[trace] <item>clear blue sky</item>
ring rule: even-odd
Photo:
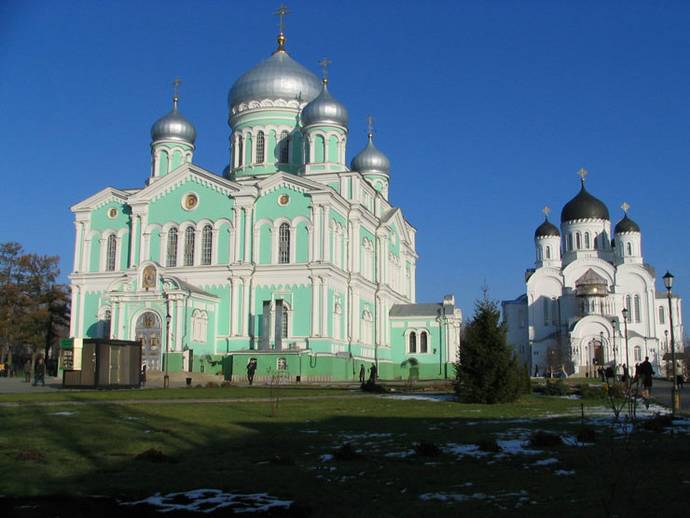
[[[350,109],[349,159],[365,144],[367,113],[377,119],[377,144],[392,161],[391,200],[417,229],[419,301],[439,300],[444,293],[453,292],[468,315],[485,282],[493,299],[513,298],[524,291],[524,270],[534,264],[533,234],[545,204],[552,206],[557,221],[562,207],[578,190],[577,169],[589,168],[588,189],[607,203],[615,224],[623,201],[631,203],[631,216],[642,228],[645,259],[656,267],[659,277],[669,268],[676,276],[677,291],[686,298],[685,322],[690,324],[690,218],[688,196],[690,169],[689,123],[690,119],[690,1],[584,1],[350,2],[324,0],[317,2],[291,1],[287,23],[288,51],[299,61],[316,72],[322,55],[331,57],[331,92]],[[151,124],[169,109],[172,78],[183,78],[181,110],[198,128],[196,163],[219,174],[228,160],[227,92],[234,79],[274,50],[277,1],[66,1],[6,0],[0,3],[0,145],[4,215],[0,220],[0,241],[18,240],[32,251],[61,255],[63,272],[71,270],[74,232],[69,206],[106,187],[141,187],[149,174],[149,132]]]

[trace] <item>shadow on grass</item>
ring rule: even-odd
[[[24,442],[44,452],[47,462],[6,460],[1,468],[12,468],[14,479],[0,482],[4,495],[105,495],[130,501],[161,493],[208,488],[248,493],[263,492],[296,502],[291,515],[338,516],[367,515],[390,516],[428,515],[457,508],[481,516],[507,510],[523,510],[533,516],[550,515],[556,507],[564,514],[603,516],[610,514],[641,514],[663,508],[668,516],[685,509],[682,480],[690,480],[690,472],[686,460],[690,454],[687,438],[674,439],[665,434],[639,433],[621,439],[603,433],[595,446],[580,448],[564,445],[546,446],[538,457],[519,455],[497,456],[500,451],[479,457],[451,455],[444,449],[449,443],[478,444],[501,433],[516,434],[533,429],[575,432],[578,424],[571,419],[530,420],[514,419],[485,419],[453,416],[455,404],[426,402],[404,405],[387,399],[283,402],[277,417],[272,417],[269,403],[213,405],[93,405],[67,408],[73,415],[54,415],[61,408],[23,407],[21,419],[8,420],[7,436],[21,449]],[[555,468],[534,465],[536,459],[558,458],[558,468],[575,471],[571,477],[554,476]],[[140,453],[154,448],[172,461],[164,463],[135,459]],[[431,456],[422,453],[439,449],[444,453]],[[527,493],[529,503],[513,496]],[[336,455],[344,447],[354,455]],[[442,495],[424,501],[420,495]],[[114,505],[112,500],[101,500],[102,505]]]

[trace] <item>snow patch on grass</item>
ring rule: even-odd
[[[384,456],[390,458],[406,458],[414,455],[416,451],[412,450],[405,450],[403,451],[396,451],[385,453]]]
[[[73,416],[79,414],[76,412],[64,411],[60,411],[58,412],[54,412],[49,414],[49,415],[56,416]]]
[[[539,460],[533,463],[533,466],[546,466],[558,463],[559,462],[557,458],[548,458]]]
[[[171,493],[165,495],[157,494],[142,500],[128,503],[124,505],[140,505],[145,504],[155,507],[160,512],[199,512],[210,513],[225,509],[231,510],[235,513],[266,512],[276,508],[288,509],[294,501],[279,499],[266,493],[229,493],[215,489],[198,489],[185,492]]]
[[[554,475],[561,476],[571,476],[575,474],[575,470],[570,470],[560,469],[553,471]]]

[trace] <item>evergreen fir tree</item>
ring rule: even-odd
[[[505,324],[500,322],[500,312],[496,303],[489,300],[485,291],[484,298],[476,303],[474,317],[465,328],[460,350],[459,360],[456,364],[456,378],[455,389],[461,401],[465,402],[490,404],[514,401],[527,390],[523,370],[507,343],[507,330]]]

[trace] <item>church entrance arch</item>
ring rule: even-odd
[[[142,363],[146,364],[148,370],[161,371],[161,321],[158,315],[151,311],[146,311],[138,317],[135,328],[136,340],[142,341]]]
[[[603,366],[605,362],[605,358],[603,345],[601,341],[597,339],[592,339],[589,343],[589,349],[591,357],[589,360],[592,363],[594,372],[600,367]]]

